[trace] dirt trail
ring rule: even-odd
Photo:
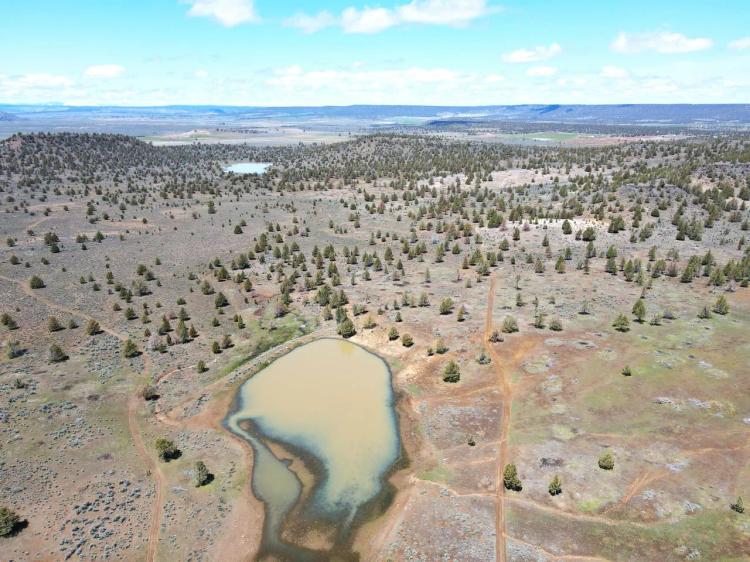
[[[41,294],[39,290],[32,290],[27,283],[15,279],[0,275],[0,279],[16,285],[28,296],[40,302],[48,307],[71,315],[89,320],[97,320],[91,316],[78,310],[72,309],[56,303]],[[102,331],[111,335],[123,341],[127,339],[127,336],[107,327],[100,323],[100,327]]]
[[[165,484],[163,475],[154,459],[149,453],[143,440],[136,417],[138,400],[138,394],[132,394],[128,402],[128,424],[134,445],[139,455],[146,465],[150,474],[154,476],[155,490],[154,503],[147,540],[146,561],[153,562],[155,558],[156,548],[159,539],[160,525],[163,509],[163,500]]]
[[[494,301],[496,286],[496,277],[494,272],[491,276],[487,300],[487,306],[484,336],[484,344],[490,357],[498,379],[498,386],[502,389],[503,397],[503,402],[498,462],[497,463],[497,488],[496,511],[496,561],[505,562],[506,558],[505,532],[506,528],[504,501],[504,490],[502,473],[504,462],[507,458],[507,446],[510,423],[512,392],[510,380],[505,368],[501,365],[500,358],[493,345],[489,340],[493,330],[493,319]]]

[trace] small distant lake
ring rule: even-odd
[[[291,513],[297,523],[321,525],[333,533],[332,549],[343,546],[362,509],[384,494],[386,474],[400,456],[400,441],[389,367],[381,358],[346,340],[321,339],[299,347],[275,361],[244,383],[240,389],[235,409],[224,422],[230,430],[250,443],[254,451],[252,479],[253,492],[266,506],[263,547],[265,552],[296,560],[310,559],[311,551],[281,539],[289,523],[288,517]],[[300,460],[312,474],[312,480],[298,469]]]
[[[271,163],[245,162],[239,162],[224,167],[224,172],[231,172],[237,174],[264,174],[271,165]]]

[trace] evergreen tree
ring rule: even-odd
[[[629,331],[629,321],[627,317],[623,314],[619,314],[613,323],[613,327],[620,332],[625,332]]]
[[[606,470],[611,470],[614,468],[615,462],[614,456],[609,452],[605,452],[599,457],[598,461],[598,465],[601,469]]]
[[[644,300],[640,297],[635,303],[632,310],[632,314],[636,317],[636,319],[639,323],[643,323],[644,319],[646,315],[646,310]]]
[[[522,482],[518,476],[517,469],[515,464],[510,463],[505,465],[503,473],[503,484],[506,490],[521,491],[522,489]]]
[[[558,495],[562,493],[561,478],[556,474],[551,481],[549,485],[548,490],[550,495],[554,496]]]

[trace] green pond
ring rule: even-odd
[[[255,494],[266,506],[263,550],[295,559],[303,558],[304,551],[280,539],[286,517],[293,508],[309,521],[322,521],[335,527],[338,536],[345,536],[363,507],[383,493],[385,475],[400,456],[400,442],[389,368],[381,358],[348,341],[335,339],[321,339],[297,348],[278,359],[243,384],[237,397],[235,410],[227,417],[226,424],[229,429],[250,443],[255,451],[251,484]],[[303,494],[303,483],[290,468],[290,460],[276,457],[268,445],[269,441],[284,446],[298,455],[315,476],[314,486]],[[301,497],[305,498],[304,505],[296,506]]]

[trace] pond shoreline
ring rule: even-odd
[[[352,550],[356,530],[362,525],[382,515],[391,504],[397,491],[390,481],[392,475],[409,464],[400,433],[399,404],[403,398],[394,388],[393,372],[385,359],[365,346],[336,337],[323,335],[310,341],[300,342],[251,374],[237,386],[229,411],[222,422],[225,429],[251,447],[254,453],[251,481],[252,494],[263,503],[266,516],[259,558],[267,554],[306,560],[328,559],[334,554],[341,559],[357,559]],[[395,432],[393,436],[397,450],[395,457],[377,479],[377,492],[367,501],[357,505],[349,519],[342,526],[341,513],[333,514],[316,509],[311,501],[325,484],[330,476],[328,468],[320,458],[304,447],[277,436],[270,436],[251,419],[245,418],[237,422],[245,435],[239,434],[230,424],[243,407],[242,390],[245,384],[274,363],[303,347],[329,340],[346,342],[378,360],[386,376],[389,413]],[[264,455],[273,455],[273,461],[283,463],[288,471],[294,475],[297,485],[294,501],[280,519],[263,498],[265,492],[257,487],[257,476],[258,462],[268,462]],[[326,550],[307,548],[302,544],[292,544],[282,539],[287,534],[306,537],[328,537]],[[300,461],[313,476],[313,483],[306,489],[293,470],[289,469],[289,463]],[[271,450],[276,444],[295,459],[291,460],[285,455],[277,458]],[[275,532],[268,525],[277,526]]]

